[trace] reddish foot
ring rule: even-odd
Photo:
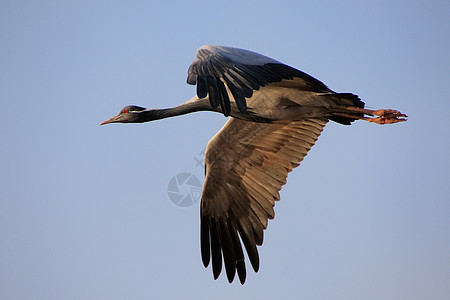
[[[387,124],[391,124],[399,122],[403,122],[407,120],[407,115],[400,113],[399,111],[387,109],[380,109],[376,111],[372,111],[371,114],[372,114],[379,117],[369,118],[365,119],[370,122],[373,122],[382,125]]]

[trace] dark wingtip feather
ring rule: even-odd
[[[231,111],[230,99],[229,99],[227,91],[223,82],[221,81],[216,82],[218,83],[219,92],[221,96],[221,106],[223,114],[227,117],[230,115]]]
[[[191,66],[188,71],[187,83],[191,85],[195,85],[197,81],[197,75],[193,73],[192,68],[192,66]]]
[[[202,216],[201,221],[201,251],[202,261],[205,268],[208,267],[210,260],[210,235],[209,222],[208,218]]]
[[[219,228],[215,220],[211,220],[211,232],[210,230],[211,236],[211,242],[212,266],[214,279],[218,278],[221,272],[222,268],[222,259],[221,244]]]
[[[243,222],[239,224],[239,232],[245,247],[247,251],[248,256],[252,266],[255,272],[258,272],[259,268],[259,255],[257,250],[256,245],[255,239],[253,235],[253,230],[251,224],[248,223],[250,222],[246,222],[248,224],[242,224]]]
[[[254,224],[253,225],[253,232],[256,245],[261,246],[263,243],[264,233],[264,229],[261,224],[256,224],[258,223]]]
[[[201,98],[205,98],[207,95],[208,90],[208,86],[206,78],[202,76],[199,76],[197,80],[197,95],[201,100]]]
[[[234,85],[229,78],[225,77],[224,78],[224,79],[230,91],[234,98],[240,112],[244,114],[245,114],[247,109],[245,96],[244,95],[242,91],[234,86]]]
[[[220,100],[220,96],[221,98],[219,91],[216,78],[212,77],[213,76],[208,76],[206,79],[207,81],[209,98],[210,102],[211,105],[214,109],[218,107],[221,101]]]
[[[236,267],[239,279],[241,284],[243,285],[245,283],[246,277],[246,273],[245,264],[244,260],[241,260],[236,262]]]
[[[244,255],[240,240],[238,234],[238,229],[235,221],[229,219],[228,222],[228,230],[230,234],[231,242],[234,248],[235,262],[235,267],[237,271],[239,279],[242,285],[243,283],[244,285],[246,278],[246,272]]]
[[[240,112],[244,114],[246,113],[247,109],[246,102],[245,98],[234,98],[236,99],[236,103]]]
[[[220,231],[222,247],[222,251],[225,265],[225,268],[228,280],[230,283],[234,280],[236,269],[236,262],[233,245],[232,240],[227,224],[221,220],[219,221],[220,227]]]

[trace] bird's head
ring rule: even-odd
[[[147,108],[131,105],[129,105],[120,110],[120,112],[116,115],[100,123],[100,125],[103,125],[111,123],[137,123],[144,122],[142,112]]]

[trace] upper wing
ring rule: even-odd
[[[188,73],[187,82],[193,85],[197,84],[197,97],[204,98],[209,94],[210,103],[214,109],[220,104],[223,112],[226,117],[230,114],[230,102],[228,90],[234,99],[241,113],[245,113],[246,109],[246,98],[252,97],[253,90],[257,90],[261,87],[273,82],[278,82],[284,79],[292,79],[296,77],[303,79],[296,88],[319,92],[330,92],[327,86],[320,81],[303,72],[268,57],[246,50],[228,47],[207,45],[198,48],[195,59],[189,68]]]
[[[259,258],[256,245],[262,245],[263,239],[263,230],[267,227],[268,219],[274,218],[274,201],[279,200],[279,191],[286,182],[287,174],[300,163],[317,139],[328,119],[315,118],[292,122],[288,124],[279,124],[257,123],[231,118],[208,144],[205,156],[206,172],[206,177],[201,199],[201,249],[203,262],[206,268],[211,260],[215,280],[219,275],[222,268],[222,254],[229,282],[233,281],[237,269],[242,285],[245,281],[246,273],[244,261],[244,256],[240,241],[244,243],[249,258],[255,272],[259,270]]]

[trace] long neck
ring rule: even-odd
[[[142,116],[143,116],[142,120],[143,122],[161,119],[177,116],[199,111],[217,111],[212,109],[208,98],[199,99],[198,97],[193,97],[188,101],[182,104],[172,108],[162,109],[157,109],[145,110],[141,112]]]

